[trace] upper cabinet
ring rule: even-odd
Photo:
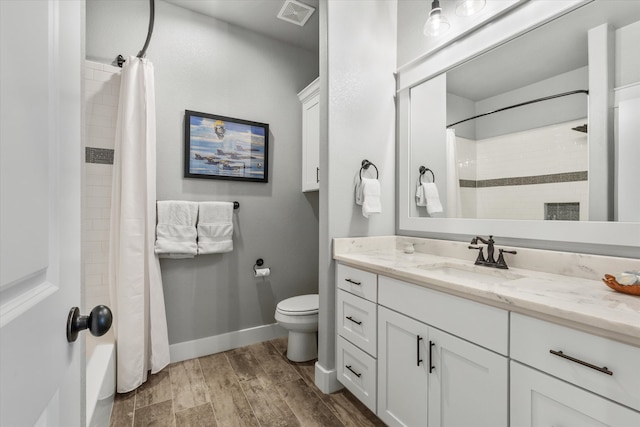
[[[320,129],[319,118],[320,114],[319,105],[319,77],[297,95],[302,103],[302,191],[305,192],[319,190],[319,133]]]

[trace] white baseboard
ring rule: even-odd
[[[337,369],[327,370],[318,363],[320,362],[316,362],[315,367],[315,383],[318,388],[325,394],[330,394],[345,387],[337,380]]]
[[[244,346],[266,341],[287,336],[287,331],[276,323],[255,327],[190,341],[178,343],[170,345],[170,362],[174,363],[221,352]]]

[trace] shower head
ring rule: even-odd
[[[585,124],[572,128],[572,130],[585,133],[588,133],[587,127],[589,126],[586,124]]]

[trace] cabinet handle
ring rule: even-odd
[[[433,360],[432,355],[432,349],[435,344],[433,341],[429,341],[429,373],[432,373],[435,368],[432,363]]]
[[[570,356],[566,355],[561,351],[550,350],[548,351],[552,354],[582,365],[598,371],[611,376],[614,374],[606,367],[600,367]]]
[[[358,282],[353,280],[349,278],[348,278],[344,280],[352,284],[360,286],[361,284],[361,282]]]
[[[319,167],[317,167],[316,170],[316,182],[319,183]]]
[[[356,375],[356,377],[360,378],[362,374],[360,373],[358,373],[351,368],[351,365],[346,365],[345,367],[355,375]]]
[[[417,340],[416,346],[417,352],[417,366],[419,366],[422,361],[423,363],[423,361],[420,357],[420,342],[423,338],[418,335],[416,336]]]
[[[346,319],[347,319],[354,323],[358,325],[361,325],[362,323],[362,321],[358,321],[353,319],[351,316],[347,316]]]

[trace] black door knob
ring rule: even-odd
[[[112,323],[113,317],[111,310],[106,305],[98,305],[90,312],[89,316],[80,315],[80,311],[78,307],[73,307],[69,313],[66,332],[68,342],[74,342],[77,338],[80,331],[87,329],[95,336],[103,336],[110,328]]]

